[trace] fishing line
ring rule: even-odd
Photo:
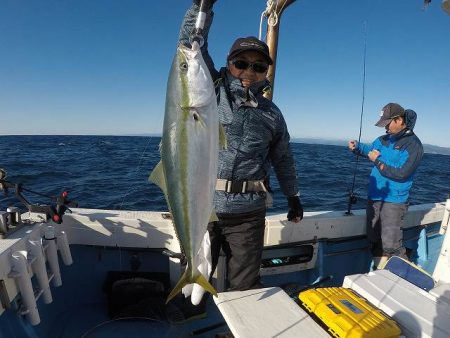
[[[148,147],[151,141],[151,137],[148,137],[148,140],[145,146],[143,151],[142,151],[138,165],[135,170],[135,174],[136,174],[140,171],[142,163]],[[117,243],[119,243],[116,237],[116,244],[119,251],[119,271],[122,271],[122,253],[121,246]],[[118,210],[122,210],[125,199],[128,196],[132,189],[131,185],[128,190],[123,196],[122,200],[117,209]],[[114,231],[114,236],[118,236],[118,231]]]
[[[361,110],[360,119],[360,124],[359,129],[358,144],[360,143],[362,132],[362,124],[364,112],[365,96],[366,69],[366,61],[367,39],[367,20],[365,20],[363,24],[364,39],[363,58],[363,69],[362,92]],[[352,215],[351,208],[352,204],[356,204],[356,196],[354,192],[356,178],[360,155],[357,152],[356,159],[354,169],[351,189],[349,193],[348,206],[347,210],[346,215]]]
[[[122,317],[116,318],[109,320],[104,321],[92,327],[82,334],[81,337],[82,338],[88,337],[90,335],[99,328],[108,324],[121,321],[146,321],[156,323],[167,324],[167,322],[157,319],[140,316],[132,316],[128,317]]]
[[[142,163],[148,147],[151,141],[151,137],[149,137],[144,149],[141,154],[138,165],[135,170],[136,172],[137,174],[141,168]],[[122,210],[125,199],[132,189],[131,185],[128,190],[123,196],[122,200],[117,209],[118,210]]]
[[[47,198],[53,201],[55,201],[58,199],[55,197],[50,195],[37,192],[27,188],[21,187],[21,190],[37,195],[43,197]]]

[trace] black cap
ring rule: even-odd
[[[405,111],[403,107],[396,103],[389,103],[383,107],[380,113],[380,117],[379,121],[375,124],[375,126],[382,127],[386,127],[394,118],[405,115]]]
[[[266,59],[269,65],[273,64],[272,60],[269,53],[269,49],[266,43],[253,36],[248,36],[250,37],[240,38],[236,39],[231,48],[228,55],[227,59],[228,61],[237,55],[243,52],[248,51],[254,51],[258,52],[263,55]]]

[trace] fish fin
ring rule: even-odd
[[[191,270],[188,268],[183,274],[178,282],[172,290],[169,295],[166,301],[166,304],[180,292],[181,292],[183,287],[186,285],[191,283],[189,277]]]
[[[227,140],[224,128],[222,124],[219,124],[219,145],[221,149],[227,149]]]
[[[166,202],[170,212],[171,210],[170,204],[169,202],[167,193],[167,189],[164,170],[161,160],[155,167],[151,173],[149,177],[149,181],[153,182],[155,184],[163,191]]]
[[[209,221],[211,224],[211,222],[215,222],[219,221],[218,217],[214,209],[211,213]]]
[[[166,194],[167,190],[165,178],[164,170],[161,160],[155,167],[151,173],[149,177],[149,181],[153,182],[155,184]]]
[[[217,292],[215,289],[197,269],[195,275],[191,278],[191,269],[188,267],[176,285],[170,293],[166,301],[166,304],[172,299],[180,292],[181,292],[183,287],[189,284],[195,283],[198,284],[206,290],[215,296],[217,296]]]

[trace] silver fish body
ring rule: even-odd
[[[213,81],[201,54],[198,44],[194,43],[192,49],[179,45],[170,72],[167,88],[165,113],[161,145],[161,158],[163,178],[158,178],[157,167],[150,178],[164,189],[176,232],[188,265],[185,273],[168,297],[168,301],[178,293],[183,286],[192,283],[198,283],[209,292],[216,294],[215,290],[200,273],[197,269],[198,264],[197,256],[213,210],[213,202],[216,180],[218,151],[219,147],[219,124],[216,98]]]

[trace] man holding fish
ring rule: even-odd
[[[217,97],[217,111],[220,124],[219,128],[224,134],[222,148],[218,150],[217,174],[214,188],[213,205],[217,218],[206,226],[210,237],[204,240],[198,255],[208,256],[210,246],[212,267],[207,264],[208,257],[187,264],[198,264],[198,270],[206,277],[214,272],[221,248],[227,257],[227,290],[244,290],[261,287],[259,275],[264,239],[266,200],[269,195],[267,181],[272,167],[275,171],[281,190],[287,198],[289,207],[287,217],[289,221],[298,222],[303,218],[303,209],[300,201],[298,183],[295,165],[289,142],[290,138],[283,115],[275,104],[263,96],[269,85],[266,78],[268,69],[272,62],[267,45],[255,37],[238,38],[232,45],[228,55],[226,66],[217,71],[207,49],[208,32],[213,18],[212,8],[213,0],[202,6],[202,12],[199,16],[200,0],[194,0],[192,6],[185,15],[180,33],[179,44],[193,49],[197,43],[194,39],[198,22],[202,21],[203,26],[201,31],[204,42],[201,47],[201,53],[214,83]],[[201,300],[202,290],[194,296],[195,289],[198,284],[195,280],[186,279],[185,282],[195,283],[186,294],[192,294],[192,304],[200,304],[196,311],[184,313],[182,320],[192,317],[204,310],[206,296]],[[199,200],[196,208],[204,208],[203,201]],[[181,237],[179,227],[174,220],[178,236]]]

